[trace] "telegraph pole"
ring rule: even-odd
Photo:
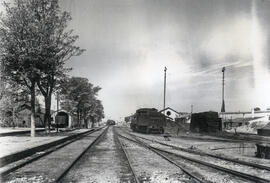
[[[163,106],[164,114],[165,114],[166,100],[166,73],[167,69],[165,66],[164,73],[164,97]]]
[[[224,93],[225,79],[225,67],[223,67],[222,70],[223,77],[222,78],[222,103],[221,112],[225,112],[225,108]]]
[[[166,126],[166,114],[165,110],[166,104],[166,73],[167,69],[165,66],[164,71],[164,97],[163,106],[164,118],[164,122]]]
[[[56,121],[57,132],[59,132],[58,125],[58,119],[59,105],[59,94],[58,91],[56,95],[58,96],[56,96],[57,102],[57,109],[56,118],[55,116],[56,119],[55,118]]]

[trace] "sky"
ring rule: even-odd
[[[259,107],[263,110],[270,107],[270,63],[269,59],[270,35],[270,0],[264,0],[120,0],[59,0],[62,9],[71,13],[72,20],[69,24],[69,29],[74,29],[74,34],[80,35],[76,45],[87,50],[82,55],[71,58],[66,65],[73,68],[69,75],[89,78],[90,82],[103,88],[98,95],[104,106],[106,119],[110,118],[118,120],[135,112],[137,108],[146,107],[163,108],[163,95],[164,67],[167,66],[167,78],[166,105],[178,111],[189,112],[192,104],[194,112],[214,110],[219,112],[221,108],[222,74],[221,68],[226,66],[225,77],[225,99],[226,111],[249,111],[255,107]]]
[[[62,9],[70,12],[73,18],[69,25],[69,29],[74,29],[74,34],[80,35],[76,45],[87,50],[80,56],[74,57],[66,64],[74,68],[70,75],[76,76],[87,77],[92,84],[102,87],[99,96],[104,105],[106,118],[118,119],[131,114],[137,109],[143,107],[154,107],[158,109],[163,109],[163,95],[164,67],[167,66],[167,84],[166,105],[176,110],[189,112],[192,104],[194,112],[211,110],[220,111],[221,105],[222,77],[221,69],[225,66],[225,99],[226,111],[249,111],[254,107],[260,107],[263,111],[270,106],[270,63],[269,59],[270,23],[270,1],[264,0],[140,0],[61,0]]]

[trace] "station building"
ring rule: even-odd
[[[20,107],[18,113],[16,116],[15,120],[15,124],[13,125],[20,127],[30,127],[31,125],[31,108],[29,104],[25,104],[21,106]],[[41,107],[37,105],[36,108],[35,122],[35,126],[39,128],[43,128],[44,126],[44,122],[45,108]],[[51,110],[51,114],[55,111]]]

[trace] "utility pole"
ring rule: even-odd
[[[166,73],[167,69],[165,65],[164,72],[164,98],[163,105],[164,119],[164,123],[166,126],[166,114],[165,110],[166,104]]]
[[[165,66],[164,73],[164,99],[163,106],[164,114],[165,114],[166,100],[166,73],[167,69]]]
[[[59,131],[58,126],[58,119],[59,105],[59,94],[58,91],[56,95],[58,96],[56,96],[57,102],[57,109],[56,118],[55,116],[56,119],[55,118],[56,121],[57,133]]]
[[[224,93],[225,79],[225,67],[223,67],[222,70],[223,77],[222,78],[222,104],[221,111],[222,113],[225,112],[225,106]]]
[[[191,108],[190,117],[190,122],[191,122],[193,111],[193,104],[191,104]]]

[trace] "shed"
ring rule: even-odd
[[[261,128],[257,130],[257,134],[263,136],[270,136],[270,121],[267,125],[262,128]]]
[[[62,128],[69,127],[69,128],[73,126],[74,125],[73,122],[74,121],[71,115],[68,111],[61,109],[57,111],[56,111],[52,114],[52,118],[53,120],[51,124],[53,125],[51,126],[56,126],[57,123],[58,127]]]

